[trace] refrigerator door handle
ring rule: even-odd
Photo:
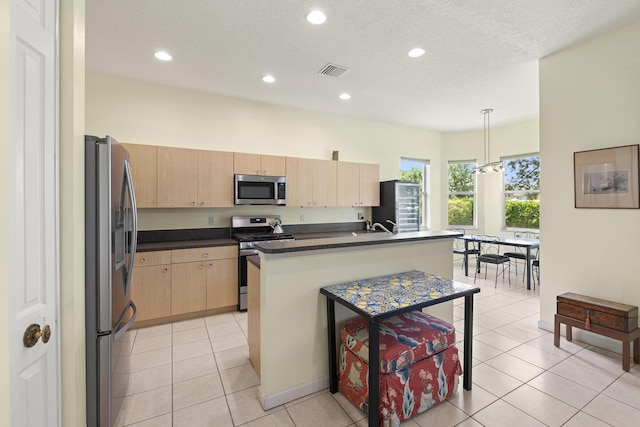
[[[137,235],[138,231],[137,216],[137,208],[129,160],[125,160],[124,163],[126,182],[131,205],[132,215],[132,235],[130,248],[129,264],[125,281],[125,294],[129,296],[131,285],[131,283],[134,266],[136,250],[137,250]]]
[[[133,308],[133,314],[131,318],[127,321],[127,323],[117,330],[114,334],[113,338],[114,340],[118,340],[120,336],[126,332],[131,326],[135,321],[137,317],[137,307],[134,302],[130,299],[129,306]],[[124,310],[126,311],[122,314],[124,315],[129,310]]]

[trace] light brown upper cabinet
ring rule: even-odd
[[[197,207],[197,199],[198,193],[197,189],[198,169],[198,151],[180,148],[168,147],[163,147],[159,146],[157,149],[157,156],[158,172],[157,176],[158,202],[158,207]]]
[[[157,207],[157,153],[156,146],[152,145],[145,145],[122,143],[123,147],[128,151],[132,177],[136,196],[137,208],[153,208]]]
[[[264,155],[248,153],[234,153],[233,165],[233,173],[236,174],[257,175],[270,176],[285,176],[286,170],[285,161],[285,157],[281,156]]]
[[[312,159],[286,157],[287,185],[287,206],[313,206],[313,188]]]
[[[232,207],[234,203],[234,196],[233,187],[234,183],[233,170],[233,152],[206,151],[203,150],[198,152],[198,176],[197,183],[198,207]]]
[[[336,206],[337,162],[329,160],[321,160],[287,157],[286,159],[287,181],[287,206]]]
[[[373,164],[365,164],[346,162],[338,162],[337,169],[337,202],[338,206],[379,206],[379,165]]]
[[[312,160],[313,180],[313,206],[336,206],[337,182],[337,162],[330,160]]]
[[[360,164],[360,169],[359,173],[360,181],[360,197],[361,205],[368,206],[380,206],[380,179],[379,164]]]
[[[228,207],[233,206],[233,152],[225,152],[164,147],[157,147],[157,157],[158,171],[157,178],[158,200],[157,207]]]

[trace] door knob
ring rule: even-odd
[[[42,342],[46,344],[50,340],[51,332],[50,326],[45,324],[41,331],[39,324],[32,324],[27,327],[23,336],[23,342],[24,346],[29,348],[35,346],[38,340],[42,337]]]

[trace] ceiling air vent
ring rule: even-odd
[[[321,69],[318,73],[322,75],[324,75],[332,77],[339,77],[347,71],[349,70],[348,68],[333,64],[329,63]]]

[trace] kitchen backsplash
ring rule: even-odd
[[[139,230],[162,230],[208,228],[230,227],[231,217],[235,215],[280,215],[283,225],[334,223],[344,223],[367,220],[371,220],[371,207],[313,207],[309,208],[268,206],[237,206],[232,208],[156,209],[138,209],[138,222]],[[359,213],[364,219],[359,221]]]

